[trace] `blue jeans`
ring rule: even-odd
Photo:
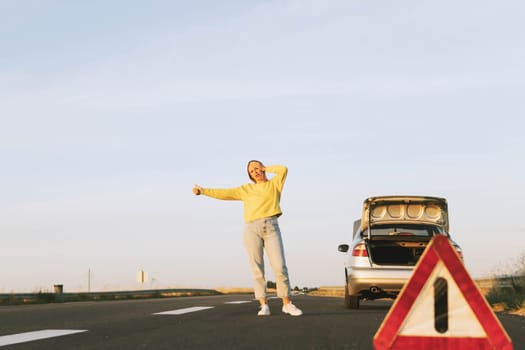
[[[269,217],[267,218],[259,219],[245,224],[244,237],[244,243],[247,251],[254,282],[254,288],[255,298],[260,299],[266,297],[266,284],[264,266],[263,250],[266,249],[266,253],[269,259],[270,265],[274,273],[276,279],[277,293],[278,297],[289,297],[291,292],[288,274],[284,254],[284,250],[280,231],[277,217]]]

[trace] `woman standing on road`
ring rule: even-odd
[[[255,286],[254,287],[255,296],[260,302],[259,316],[269,316],[271,312],[267,302],[266,283],[264,272],[264,266],[263,249],[265,248],[276,279],[277,295],[283,300],[282,312],[294,316],[301,316],[303,312],[293,304],[290,299],[291,291],[280,230],[277,218],[282,214],[280,207],[280,199],[287,173],[287,167],[278,165],[265,167],[260,161],[250,160],[247,166],[248,176],[253,182],[238,187],[226,189],[217,189],[205,188],[195,185],[192,192],[196,195],[203,195],[222,200],[243,200],[245,225],[244,232],[244,242],[249,258]],[[276,174],[272,179],[268,180],[266,172]]]

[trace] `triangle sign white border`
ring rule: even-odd
[[[374,337],[373,344],[376,350],[419,349],[431,350],[468,349],[513,350],[513,344],[479,289],[466,270],[461,260],[446,236],[438,235],[432,239],[419,260],[411,277],[399,294]],[[426,331],[419,334],[404,334],[415,332],[409,328],[403,328],[410,320],[411,315],[419,312],[411,309],[418,306],[416,302],[427,284],[432,282],[432,277],[441,276],[447,280],[448,284],[453,285],[452,292],[456,286],[462,298],[466,303],[462,308],[471,308],[470,317],[476,318],[469,321],[471,326],[478,324],[481,328],[473,328],[472,334],[467,335],[462,332],[440,335],[430,334]],[[429,322],[434,322],[433,312],[424,311],[433,319]],[[468,310],[463,316],[470,314]]]

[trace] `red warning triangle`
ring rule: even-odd
[[[487,302],[466,270],[462,262],[446,236],[438,235],[433,238],[416,266],[412,276],[401,291],[374,337],[373,343],[376,350],[472,350],[513,350],[513,344]]]

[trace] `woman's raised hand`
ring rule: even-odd
[[[200,185],[195,184],[193,188],[193,193],[196,195],[200,195],[202,190],[202,187],[198,186]]]

